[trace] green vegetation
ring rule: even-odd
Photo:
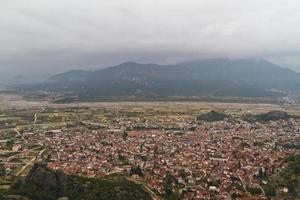
[[[252,122],[257,122],[255,121],[262,122],[274,121],[281,120],[286,120],[290,118],[291,117],[288,113],[281,111],[270,111],[270,112],[258,114],[256,115],[247,114],[243,116],[243,118],[245,121]]]
[[[260,195],[262,192],[260,188],[251,186],[247,186],[246,188],[248,192],[252,195]]]
[[[275,197],[277,194],[277,186],[274,182],[270,182],[272,183],[269,183],[263,187],[264,190],[267,197]]]
[[[1,163],[0,166],[0,176],[4,176],[5,174],[5,169],[3,165]]]
[[[116,200],[120,199],[125,200],[150,200],[151,196],[142,185],[137,184],[127,180],[126,177],[118,175],[113,175],[102,178],[90,178],[74,176],[69,176],[61,172],[49,170],[43,164],[35,164],[25,179],[15,182],[11,189],[11,193],[22,195],[35,200],[55,200],[61,197],[67,197],[73,200]]]
[[[131,168],[130,173],[131,175],[135,174],[141,176],[142,178],[143,174],[143,171],[139,165],[135,167],[133,167]]]
[[[123,134],[123,138],[125,142],[126,141],[128,137],[128,132],[125,131]]]
[[[286,143],[288,144],[284,144],[283,147],[287,149],[300,149],[300,143],[296,144],[290,143]]]
[[[175,200],[179,199],[179,194],[176,192],[174,192],[175,188],[175,187],[178,183],[176,178],[169,173],[167,173],[163,180],[164,189],[165,193],[164,198],[170,200]]]
[[[213,110],[208,113],[203,115],[198,116],[197,119],[197,120],[201,120],[209,122],[220,121],[221,121],[228,117],[226,114],[219,112],[217,112]]]
[[[272,197],[274,197],[280,195],[284,195],[279,193],[282,193],[279,188],[287,188],[288,190],[286,196],[291,199],[296,199],[300,198],[300,155],[295,155],[287,158],[286,157],[286,161],[290,163],[288,167],[283,170],[278,176],[269,177],[268,182],[269,183],[263,186],[265,192],[267,196]]]
[[[8,195],[9,194],[9,190],[1,188],[0,189],[0,199],[2,200],[1,197],[1,195]]]

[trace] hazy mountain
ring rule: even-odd
[[[41,74],[34,74],[34,73],[30,75],[21,75],[9,76],[5,78],[1,77],[3,78],[0,77],[0,88],[7,88],[15,86],[32,84],[36,84],[44,81],[48,79],[53,75],[45,73]]]
[[[87,97],[121,96],[136,95],[177,96],[191,96],[210,95],[233,96],[249,96],[253,97],[274,95],[274,91],[300,91],[300,75],[292,70],[275,65],[263,59],[242,59],[238,60],[222,59],[208,59],[199,61],[185,62],[174,65],[141,64],[133,62],[127,62],[116,66],[94,71],[87,71],[75,70],[53,76],[43,83],[31,86],[30,88],[54,91],[66,91],[75,93]]]
[[[180,63],[180,65],[185,66],[190,69],[191,69],[195,76],[205,80],[215,80],[220,79],[234,82],[239,83],[246,83],[252,85],[257,85],[261,87],[273,88],[285,90],[288,89],[299,89],[299,74],[287,68],[282,68],[266,60],[259,58],[255,58],[253,59],[242,59],[238,60],[220,59],[215,59],[203,60],[191,62]]]

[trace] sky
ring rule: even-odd
[[[127,61],[134,61],[146,63],[172,64],[183,61],[215,57],[241,58],[256,57],[262,57],[282,66],[291,68],[300,72],[300,1],[295,0],[157,0],[35,0],[0,0],[0,78],[6,78],[19,75],[49,75],[72,69],[85,69],[89,70],[112,65]]]

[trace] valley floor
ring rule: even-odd
[[[46,101],[29,101],[17,95],[2,95],[0,97],[0,174],[1,178],[0,191],[7,190],[16,177],[25,177],[35,162],[45,162],[48,168],[62,171],[67,174],[88,177],[102,177],[114,174],[121,174],[130,180],[143,185],[155,198],[170,199],[207,199],[211,198],[222,199],[263,199],[267,197],[280,198],[286,197],[299,198],[299,176],[299,172],[290,166],[293,161],[298,161],[300,142],[300,106],[296,105],[259,104],[250,103],[182,102],[105,102],[83,103],[56,104]],[[258,116],[264,112],[264,118]]]

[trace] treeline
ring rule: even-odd
[[[248,114],[243,114],[239,117],[243,120],[251,123],[256,122],[264,122],[282,120],[286,120],[292,118],[297,118],[297,116],[295,116],[291,115],[286,112],[282,111],[269,111],[271,112],[256,114],[252,114],[246,113]],[[233,115],[226,114],[222,112],[218,112],[213,110],[205,114],[197,116],[196,119],[199,121],[204,121],[208,122],[221,121],[225,119],[237,119],[232,116]]]

